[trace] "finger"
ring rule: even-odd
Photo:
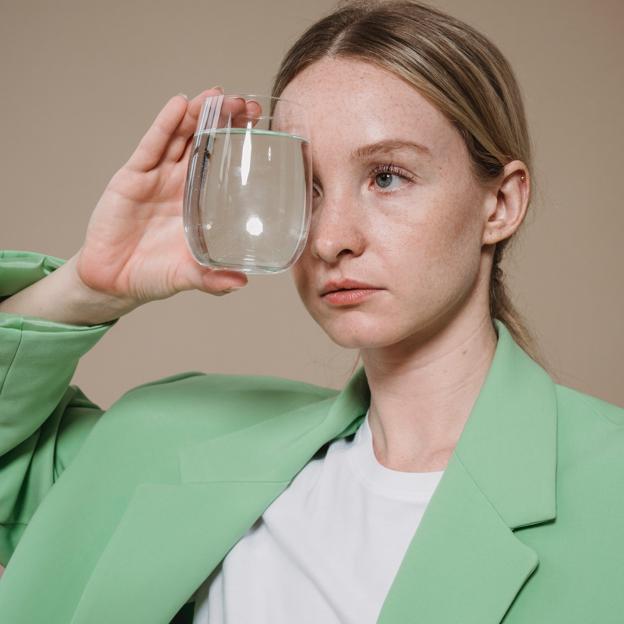
[[[204,269],[201,273],[201,282],[206,290],[213,292],[241,288],[248,284],[248,279],[244,272],[228,269]]]
[[[248,277],[242,272],[228,269],[199,269],[199,267],[195,267],[196,272],[191,279],[192,287],[211,294],[226,294],[242,288],[248,284]]]
[[[140,141],[137,147],[125,165],[132,170],[146,172],[156,166],[163,156],[174,132],[183,118],[188,108],[188,101],[182,94],[172,97],[158,114],[150,127]]]
[[[259,118],[262,113],[261,105],[256,100],[246,100],[244,107],[233,116],[232,125],[234,127],[246,127],[250,121],[254,127],[257,123]]]
[[[247,115],[252,122],[254,126],[258,123],[259,118],[262,114],[262,107],[257,101],[253,100],[249,100],[247,103]]]
[[[237,286],[235,287],[231,287],[226,289],[219,292],[213,292],[212,294],[216,295],[217,296],[222,296],[241,289],[243,287],[241,286]]]
[[[216,87],[204,91],[191,100],[184,116],[176,130],[162,159],[174,162],[179,161],[184,152],[189,139],[193,136],[196,130],[201,109],[206,97],[222,94],[223,92],[222,87]]]
[[[214,95],[219,92],[215,88],[204,92],[191,101],[184,120],[181,122],[180,131],[176,132],[177,136],[171,143],[165,158],[179,162],[188,160],[193,143],[193,137],[203,102],[208,95]],[[262,114],[262,109],[259,103],[254,100],[247,101],[243,110],[243,98],[225,100],[220,116],[219,125],[226,125],[231,116],[235,115],[231,122],[232,127],[246,127],[247,121],[251,121],[254,127]]]
[[[244,272],[226,268],[220,269],[202,266],[191,256],[189,249],[185,246],[183,251],[185,259],[181,264],[176,267],[175,274],[173,280],[176,289],[180,291],[195,289],[213,294],[235,287],[240,287],[245,286],[248,282],[248,277]]]
[[[193,148],[194,138],[190,137],[187,141],[182,153],[177,162],[181,162],[188,163],[188,159],[190,158],[190,154]]]
[[[233,120],[245,112],[245,98],[232,96],[224,98],[224,99],[221,105],[217,127],[221,128],[230,126],[234,126]]]

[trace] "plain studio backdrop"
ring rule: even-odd
[[[171,96],[182,91],[190,96],[219,83],[229,92],[268,93],[282,56],[300,33],[335,5],[327,0],[200,1],[194,0],[87,0],[1,0],[0,5],[0,56],[2,83],[1,248],[41,252],[66,259],[80,248],[91,212],[112,175],[125,162],[159,110]],[[622,174],[623,46],[624,3],[619,0],[439,0],[431,3],[474,25],[496,43],[511,62],[524,95],[535,154],[534,174],[540,186],[518,240],[503,265],[514,301],[536,335],[552,375],[557,381],[623,406],[624,311]],[[191,291],[139,308],[123,319],[82,359],[73,381],[104,409],[132,386],[182,371],[274,375],[339,388],[346,382],[358,352],[334,345],[308,315],[295,290],[290,272],[272,276],[251,276],[247,288],[222,298]]]

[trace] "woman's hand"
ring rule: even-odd
[[[206,96],[223,93],[219,87],[202,92],[189,102],[185,96],[179,95],[171,98],[157,116],[128,161],[113,176],[91,215],[84,243],[72,260],[78,277],[89,289],[116,299],[129,310],[149,301],[167,298],[181,291],[193,289],[219,295],[245,285],[248,280],[244,273],[232,270],[212,270],[197,263],[188,249],[184,237],[182,215],[185,178],[195,130],[202,103]],[[245,101],[239,103],[245,113]]]

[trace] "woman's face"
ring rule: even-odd
[[[489,267],[482,250],[483,230],[497,193],[489,193],[474,180],[465,143],[449,121],[411,86],[393,74],[361,61],[324,58],[305,69],[288,84],[281,96],[303,103],[309,114],[315,192],[310,232],[306,247],[291,271],[304,306],[335,343],[348,348],[377,348],[420,340],[458,313],[468,301],[479,300],[486,315]],[[336,305],[320,294],[328,281],[345,279],[362,281],[380,289],[358,302],[348,305]],[[363,149],[367,146],[393,141],[411,142],[421,147],[391,146]]]

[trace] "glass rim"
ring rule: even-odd
[[[220,97],[241,97],[246,99],[255,98],[261,98],[269,100],[284,101],[306,110],[306,106],[300,102],[287,98],[265,95],[263,94],[245,93],[236,92],[228,93],[227,92],[219,95],[207,95],[204,101],[209,98]]]

